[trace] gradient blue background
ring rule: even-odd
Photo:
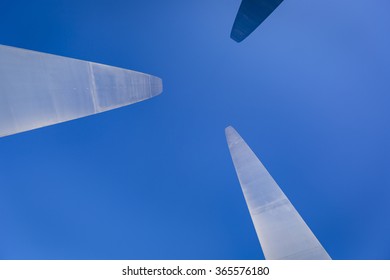
[[[86,0],[44,1],[1,0],[0,5],[0,43],[70,57],[141,71],[161,77],[164,83],[164,94],[147,101],[105,113],[0,139],[0,259],[257,259],[263,257],[230,157],[224,135],[224,128],[232,124],[260,158],[332,257],[336,259],[390,259],[390,74],[389,0],[285,1],[264,24],[239,45],[228,37],[241,0],[169,1],[98,1]]]

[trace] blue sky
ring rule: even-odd
[[[0,1],[0,44],[13,46],[121,67],[151,74],[163,78],[165,92],[153,99],[109,112],[0,139],[0,259],[258,259],[263,257],[230,157],[223,129],[232,124],[259,157],[329,253],[333,259],[390,259],[390,81],[389,2],[384,0],[362,1],[297,1],[287,0],[249,37],[239,45],[228,37],[241,0],[175,1],[90,1],[86,0],[48,1],[14,1]]]

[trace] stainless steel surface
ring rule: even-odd
[[[9,135],[78,118],[102,112],[144,100],[160,94],[162,90],[162,82],[159,78],[142,73],[90,62],[0,45],[0,137]]]
[[[260,161],[241,137],[232,127],[227,127],[225,131],[228,144],[231,155],[244,195],[257,234],[266,259],[331,259],[327,253],[285,195],[268,172]]]

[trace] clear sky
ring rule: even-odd
[[[0,139],[0,259],[258,259],[263,257],[227,148],[224,132],[226,126],[233,125],[259,157],[333,259],[390,259],[390,74],[389,0],[303,1],[287,0],[251,35],[239,45],[228,37],[241,0],[168,1],[132,0],[104,1],[100,0],[32,1],[0,1],[0,44],[13,46],[131,69],[162,77],[165,91],[158,97],[113,111]]]

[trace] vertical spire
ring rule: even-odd
[[[285,195],[257,157],[233,127],[229,126],[225,130],[227,141],[236,172],[257,234],[264,254],[266,259],[331,259],[327,253]]]

